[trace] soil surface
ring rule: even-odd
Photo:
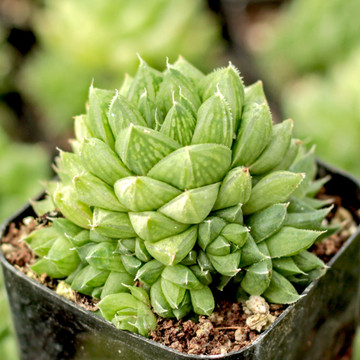
[[[208,355],[223,354],[239,350],[248,345],[282,313],[286,306],[273,304],[269,306],[262,297],[251,297],[249,301],[243,302],[232,302],[219,299],[213,314],[207,318],[203,316],[178,320],[158,318],[158,328],[150,333],[150,338],[183,353]],[[7,234],[2,240],[2,250],[8,261],[21,271],[48,287],[57,291],[64,282],[52,279],[45,275],[38,276],[30,269],[30,265],[36,260],[36,256],[22,239],[35,229],[48,225],[47,216],[38,219],[26,218],[19,224],[10,224]],[[326,262],[334,256],[349,236],[356,231],[356,222],[351,213],[342,207],[339,199],[335,199],[335,206],[332,213],[328,217],[326,222],[331,225],[339,224],[341,229],[329,237],[315,244],[311,250]],[[97,301],[87,296],[77,293],[70,289],[69,298],[79,305],[90,311],[97,311]],[[349,352],[346,348],[336,360],[345,360],[350,359]],[[50,214],[54,217],[61,214]]]

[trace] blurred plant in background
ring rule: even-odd
[[[26,203],[26,201],[38,194],[43,187],[40,182],[50,177],[49,165],[50,161],[49,156],[46,152],[40,145],[32,144],[24,144],[11,142],[0,126],[0,166],[1,170],[0,175],[0,223]]]
[[[281,100],[284,116],[291,116],[295,122],[295,134],[316,143],[319,157],[353,173],[360,178],[360,82],[360,28],[358,20],[360,16],[360,0],[292,0],[282,6],[275,16],[273,11],[265,22],[257,22],[247,41],[255,55],[263,76],[271,85],[273,94],[277,94]],[[258,41],[250,41],[254,33]]]
[[[360,14],[360,1],[356,0],[292,0],[283,5],[271,31],[266,30],[266,40],[257,47],[261,54],[261,65],[270,80],[277,86],[311,72],[325,73],[331,66],[346,59],[360,42],[360,28],[358,19]]]
[[[163,66],[163,59],[168,55],[172,61],[180,53],[204,70],[213,67],[217,52],[220,48],[220,30],[206,5],[206,0],[138,0],[134,1],[122,0],[85,0],[46,0],[43,8],[38,10],[33,23],[39,43],[38,51],[30,59],[18,78],[20,85],[26,92],[30,99],[35,102],[45,120],[44,125],[50,131],[58,133],[69,127],[73,115],[84,111],[83,104],[87,96],[90,80],[94,78],[96,86],[105,88],[120,87],[125,71],[135,71],[138,64],[137,52],[146,59],[150,65],[158,68]]]
[[[284,113],[292,115],[296,122],[297,135],[303,138],[307,136],[317,144],[317,151],[320,156],[343,168],[348,170],[360,177],[360,47],[345,61],[336,65],[329,71],[327,76],[309,75],[294,83],[288,85],[283,93],[283,99]]]

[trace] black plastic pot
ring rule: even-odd
[[[346,242],[329,264],[330,268],[325,276],[309,285],[298,302],[288,307],[269,329],[264,332],[249,346],[239,351],[225,355],[203,356],[185,355],[138,335],[116,329],[112,324],[58,295],[53,291],[29,278],[8,263],[0,252],[0,257],[16,330],[20,346],[22,360],[54,360],[58,359],[95,360],[105,359],[148,360],[198,359],[267,360],[271,359],[292,360],[300,359],[317,360],[331,359],[343,345],[345,337],[355,329],[359,311],[360,267],[360,227]],[[327,184],[327,193],[341,196],[344,206],[354,210],[360,208],[360,182],[333,169],[320,165],[319,174],[330,173],[333,179]],[[25,217],[33,214],[31,208],[27,206],[2,226],[2,235],[6,233],[10,222],[18,223]]]

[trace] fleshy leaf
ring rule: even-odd
[[[233,147],[233,166],[243,165],[248,166],[252,164],[267,146],[272,130],[272,121],[270,111],[267,104],[263,103],[264,104],[252,104],[244,109],[236,141]]]
[[[73,178],[73,183],[77,194],[80,201],[90,206],[98,207],[110,210],[124,212],[128,210],[123,206],[115,195],[113,188],[95,176],[89,173],[83,173]]]
[[[163,123],[161,127],[160,132],[170,137],[183,146],[189,145],[192,139],[196,124],[196,120],[190,112],[182,105],[175,101],[173,105],[167,114]]]
[[[286,171],[279,171],[275,172],[272,172],[261,179],[254,187],[251,193],[249,201],[243,206],[243,211],[246,215],[254,213],[263,209],[273,204],[284,202],[289,199],[290,195],[293,193],[303,180],[305,176],[304,174],[300,173],[299,174]]]
[[[320,231],[304,230],[286,226],[285,226],[276,233],[266,240],[267,245],[272,258],[286,257],[296,255],[310,247],[321,233]]]
[[[192,271],[187,267],[180,264],[170,266],[166,266],[162,273],[161,277],[174,283],[181,287],[188,289],[200,289],[204,287]]]
[[[122,162],[117,155],[107,144],[100,140],[95,138],[84,139],[84,140],[80,148],[80,156],[83,166],[92,174],[96,176],[108,184],[113,185],[115,181],[121,178],[132,175],[131,173]]]
[[[219,91],[203,103],[198,110],[196,126],[192,140],[192,144],[212,143],[221,144],[230,148],[232,144],[234,135],[234,126],[232,116],[228,105],[224,97],[220,91]]]
[[[149,128],[130,124],[129,127],[120,132],[116,142],[116,151],[126,166],[137,175],[146,175],[149,170],[162,159],[181,146],[169,137]]]
[[[176,264],[182,261],[192,249],[194,247],[197,237],[197,226],[192,226],[191,228],[180,234],[169,237],[158,241],[153,243],[151,242],[145,242],[145,245],[149,253],[156,259],[165,265],[169,265]]]
[[[247,168],[241,167],[237,167],[229,171],[222,182],[219,192],[218,197],[214,205],[213,210],[222,209],[234,206],[238,204],[245,204],[249,200],[251,192],[251,177],[249,172]]]
[[[110,128],[107,115],[110,102],[114,95],[114,91],[99,89],[95,88],[91,85],[89,93],[89,102],[88,113],[86,117],[86,124],[89,129],[94,136],[95,137],[105,142],[112,148],[114,147],[114,138]]]
[[[92,214],[90,207],[85,204],[78,199],[76,192],[74,188],[70,186],[66,186],[59,184],[54,194],[53,198],[56,205],[63,215],[77,225],[86,229],[89,229],[91,224]]]
[[[202,222],[209,214],[217,198],[220,183],[214,184],[195,189],[187,190],[160,208],[158,211],[176,221],[186,224],[196,224]]]
[[[190,290],[190,295],[193,308],[195,313],[199,315],[203,315],[208,316],[212,313],[215,307],[215,301],[212,292],[208,286],[205,286],[201,289],[194,289]]]
[[[274,126],[267,146],[255,162],[251,164],[250,169],[251,174],[264,174],[268,172],[279,164],[284,157],[290,145],[292,135],[293,123],[292,119],[289,119]]]
[[[258,296],[262,294],[268,287],[270,283],[272,270],[271,266],[269,266],[269,262],[265,261],[261,261],[250,266],[246,269],[246,273],[241,283],[241,287],[250,295]]]
[[[285,220],[287,212],[287,204],[274,204],[250,216],[248,221],[248,225],[250,228],[250,232],[256,243],[258,243],[275,233],[283,224]]]
[[[295,302],[299,299],[299,295],[294,287],[286,278],[274,270],[272,273],[272,278],[269,286],[263,295],[269,302],[279,304],[290,304]]]
[[[131,124],[143,126],[147,126],[146,122],[136,107],[122,96],[117,93],[111,102],[108,115],[109,121],[112,131],[116,139],[120,131],[125,129]]]
[[[108,237],[121,239],[135,237],[136,234],[131,224],[128,214],[120,212],[112,211],[99,208],[95,208],[94,211],[92,223],[92,228],[101,235],[107,236]]]
[[[158,212],[152,212],[149,211],[145,212],[130,212],[129,215],[131,223],[135,231],[138,236],[146,241],[150,242],[154,242],[168,237],[174,235],[181,233],[187,229],[190,225],[177,222],[165,216]]]
[[[198,145],[192,145],[183,147],[175,151],[163,159],[149,171],[148,176],[153,178],[170,184],[180,189],[191,189],[214,183],[219,181],[223,178],[230,166],[231,160],[231,151],[223,145],[215,144],[200,144]]]
[[[181,194],[181,191],[166,183],[144,176],[138,176],[134,177],[127,177],[116,181],[114,187],[115,193],[120,202],[126,207],[132,211],[138,212],[139,211],[144,211],[155,210],[168,202],[177,196]]]

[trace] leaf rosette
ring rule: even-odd
[[[180,58],[163,72],[151,68],[142,60],[134,79],[127,78],[121,90],[113,91],[90,88],[87,113],[75,118],[75,138],[72,142],[73,153],[61,152],[55,163],[60,181],[49,186],[50,198],[65,218],[52,219],[52,225],[33,233],[26,239],[40,259],[33,266],[34,271],[65,279],[74,290],[101,299],[101,311],[120,328],[146,334],[146,329],[154,328],[150,307],[160,316],[181,318],[192,312],[201,315],[211,315],[215,305],[213,294],[215,288],[222,290],[230,283],[247,295],[263,295],[269,302],[285,304],[294,302],[300,297],[294,285],[305,285],[324,274],[326,266],[307,249],[327,232],[335,230],[323,226],[322,221],[332,208],[314,196],[327,179],[314,180],[316,173],[313,149],[306,151],[299,140],[292,138],[292,119],[274,125],[261,82],[245,87],[238,71],[231,63],[205,76],[184,59]],[[139,280],[144,286],[140,291],[132,286]]]

